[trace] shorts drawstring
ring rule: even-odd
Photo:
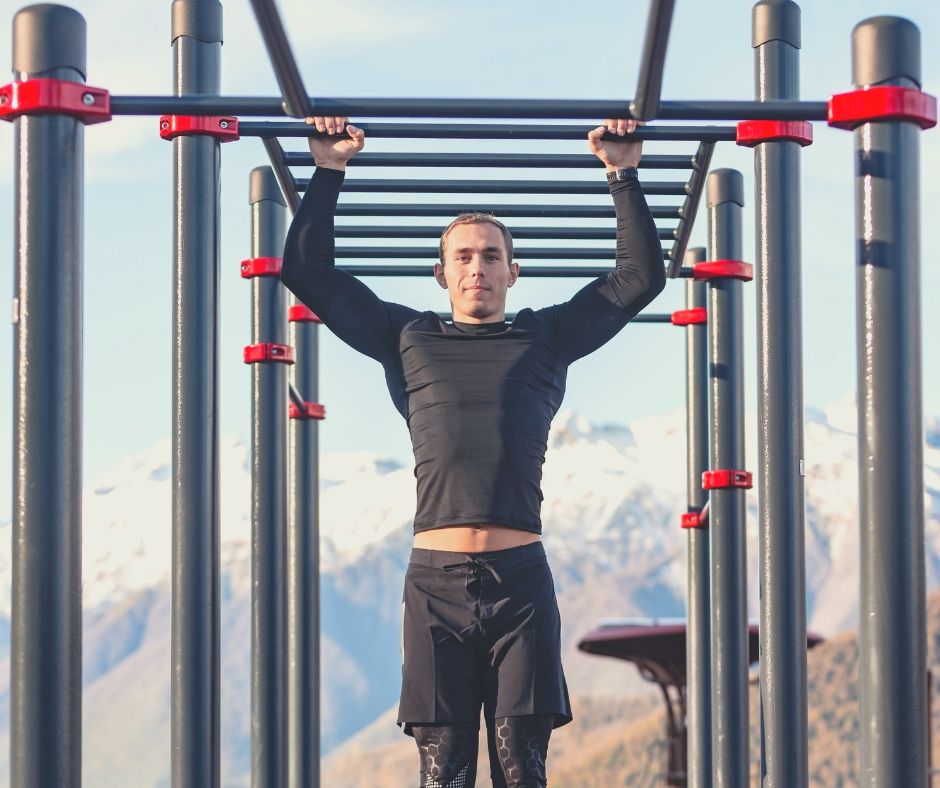
[[[476,571],[487,570],[498,583],[502,584],[502,579],[494,567],[485,559],[477,557],[469,554],[466,561],[457,563],[448,564],[441,567],[445,571],[452,571],[461,568],[467,568],[467,578],[469,582],[471,572]]]

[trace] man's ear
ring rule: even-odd
[[[439,263],[435,263],[433,267],[434,274],[435,278],[439,284],[443,289],[447,289],[447,284],[446,279],[444,273],[444,268],[443,264]]]
[[[520,272],[520,267],[518,263],[512,262],[510,265],[510,277],[508,286],[510,287],[514,284],[518,277]]]

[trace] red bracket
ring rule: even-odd
[[[707,309],[703,307],[690,308],[692,309],[673,311],[671,318],[672,324],[678,326],[686,326],[707,323]]]
[[[308,307],[303,304],[296,304],[290,306],[288,310],[288,322],[303,322],[322,323],[321,319]]]
[[[753,488],[752,475],[749,471],[727,469],[705,471],[702,476],[702,486],[703,490],[736,488],[749,489]]]
[[[775,141],[794,141],[805,147],[813,143],[812,123],[805,121],[780,121],[750,120],[739,122],[736,127],[736,144],[740,146],[752,147],[764,142]]]
[[[23,115],[54,114],[75,116],[87,124],[111,121],[110,95],[107,90],[72,81],[44,78],[36,78],[10,83],[0,87],[0,119],[11,121]]]
[[[294,403],[290,403],[289,408],[289,418],[303,420],[321,420],[325,419],[325,409],[322,404],[309,402],[304,402],[304,407],[303,411],[298,410]]]
[[[700,512],[690,512],[682,515],[681,520],[681,527],[684,529],[697,528],[708,528],[708,519],[706,518],[703,520]]]
[[[178,136],[185,135],[205,135],[215,137],[222,143],[239,140],[238,118],[233,116],[199,116],[165,115],[160,117],[160,137],[166,140],[171,140]]]
[[[258,343],[260,344],[249,345],[244,348],[244,363],[248,364],[266,362],[278,362],[290,364],[294,363],[293,352],[293,348],[289,345],[274,343]]]
[[[255,258],[250,258],[242,261],[240,267],[242,278],[251,278],[261,276],[279,276],[281,272],[282,262],[282,258],[276,257],[259,257]]]
[[[830,126],[851,130],[862,124],[874,121],[910,121],[916,123],[923,129],[930,129],[937,124],[937,101],[935,97],[915,88],[899,86],[876,86],[831,96],[828,105],[828,122]]]
[[[736,260],[718,260],[698,263],[693,266],[693,278],[698,281],[705,281],[722,278],[732,278],[750,282],[753,278],[753,268],[751,264]]]

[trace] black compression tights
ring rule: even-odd
[[[554,720],[551,714],[500,718],[487,724],[492,785],[496,788],[540,788],[547,785],[545,764],[549,739]],[[473,788],[475,784],[478,746],[478,731],[472,726],[414,725],[411,729],[419,749],[421,788]]]

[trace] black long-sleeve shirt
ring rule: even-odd
[[[588,283],[567,302],[535,310],[527,308],[518,312],[512,323],[447,323],[430,310],[422,312],[380,299],[356,277],[335,268],[334,211],[345,174],[337,170],[317,169],[287,234],[281,279],[342,341],[382,363],[391,399],[409,426],[414,451],[417,498],[414,533],[450,525],[489,523],[540,533],[541,478],[550,424],[564,397],[568,365],[604,345],[660,293],[665,284],[664,261],[655,225],[636,176],[611,186],[617,219],[616,269]]]

